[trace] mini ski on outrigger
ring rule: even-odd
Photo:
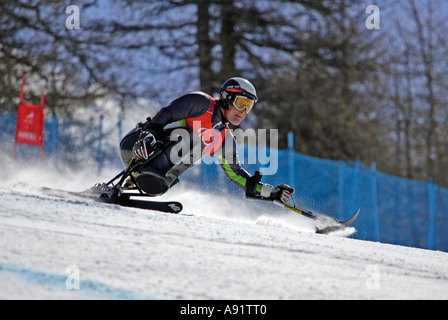
[[[351,225],[357,218],[360,212],[359,208],[352,217],[346,221],[340,221],[327,215],[317,214],[310,211],[293,206],[286,204],[278,200],[272,201],[271,199],[267,198],[254,197],[250,190],[255,188],[255,187],[261,179],[262,175],[258,170],[248,183],[246,191],[246,197],[250,199],[255,199],[267,201],[271,202],[277,205],[297,213],[305,217],[309,218],[320,223],[325,227],[319,228],[316,227],[316,233],[321,234],[327,234],[338,231],[343,230],[347,227]]]
[[[276,204],[313,220],[320,222],[325,225],[328,225],[325,227],[320,229],[316,227],[316,233],[321,234],[328,234],[337,231],[343,230],[347,227],[351,225],[357,218],[360,212],[359,208],[354,215],[350,219],[346,221],[340,221],[328,216],[318,215],[310,211],[309,211],[285,204],[279,201],[274,201],[274,204]]]

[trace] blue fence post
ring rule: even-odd
[[[360,162],[361,161],[357,160],[355,162],[355,166],[354,170],[352,187],[351,192],[351,196],[349,208],[349,212],[351,215],[354,210],[354,208],[356,197],[357,191],[358,181]]]
[[[436,191],[436,186],[432,181],[430,178],[427,183],[428,195],[428,211],[429,215],[428,220],[428,249],[433,250],[434,250],[434,233],[435,213]]]
[[[98,170],[98,174],[99,174],[101,170],[102,154],[102,144],[103,132],[102,134],[103,128],[103,122],[104,116],[102,115],[100,116],[99,131],[98,147],[97,154]]]
[[[287,137],[288,145],[288,152],[289,172],[289,185],[293,187],[295,186],[295,163],[294,158],[295,153],[294,148],[294,136],[293,132],[289,132]]]
[[[377,182],[377,177],[376,164],[372,162],[371,167],[371,179],[372,201],[373,212],[374,226],[374,232],[375,240],[379,242],[380,242],[381,239],[380,234],[380,225],[379,212],[378,203]]]
[[[344,194],[344,180],[345,172],[344,174],[345,168],[345,164],[343,161],[339,161],[338,164],[338,188],[339,208],[339,219],[342,220],[344,219],[344,202],[345,198]]]

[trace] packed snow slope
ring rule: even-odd
[[[448,299],[448,253],[362,241],[334,235],[317,235],[304,218],[272,205],[261,208],[241,195],[220,195],[203,193],[181,183],[164,198],[182,201],[184,205],[183,215],[161,213],[92,202],[88,200],[59,198],[43,195],[37,189],[41,186],[54,187],[80,191],[97,182],[95,176],[85,173],[54,175],[43,172],[8,173],[4,176],[0,185],[0,299]],[[114,172],[108,172],[103,179],[113,176]]]

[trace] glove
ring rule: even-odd
[[[149,158],[149,156],[153,154],[155,149],[156,140],[153,134],[149,132],[145,131],[142,131],[139,136],[138,140],[135,144],[133,148],[133,157],[138,160],[142,160],[143,159],[145,160]]]
[[[262,187],[261,192],[260,192],[262,197],[271,199],[273,201],[277,200],[280,201],[285,204],[288,202],[291,196],[295,191],[293,187],[292,189],[289,185],[285,184],[281,184],[275,187],[272,186],[268,184],[263,184]]]

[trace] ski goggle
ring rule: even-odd
[[[233,103],[233,105],[237,110],[242,111],[245,109],[246,109],[246,114],[248,114],[251,110],[253,107],[255,103],[255,101],[249,98],[242,96],[238,96],[238,95],[234,98]]]

